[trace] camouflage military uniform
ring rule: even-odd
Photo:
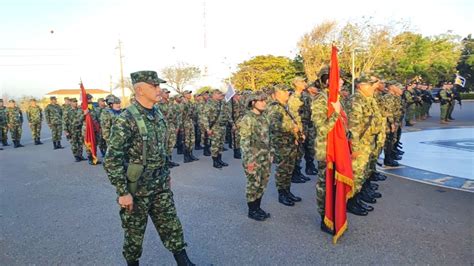
[[[404,97],[406,105],[406,109],[405,120],[408,125],[415,117],[416,109],[416,104],[414,100],[415,95],[413,90],[408,90],[408,89],[404,91]]]
[[[230,109],[231,119],[232,129],[233,131],[231,132],[232,136],[232,146],[234,150],[234,158],[239,159],[241,158],[241,153],[240,132],[240,127],[238,126],[239,122],[245,114],[245,107],[243,103],[242,99],[237,100],[233,98],[232,97],[230,104]]]
[[[173,149],[176,143],[177,133],[177,128],[179,124],[179,118],[181,114],[180,113],[177,104],[175,104],[170,101],[166,102],[161,102],[158,106],[166,121],[168,126],[168,133],[167,131],[168,141],[166,147],[167,152],[168,156],[171,156],[172,154]]]
[[[440,121],[443,122],[447,122],[448,118],[448,110],[450,107],[450,105],[451,99],[447,89],[443,88],[442,88],[439,93],[440,103]]]
[[[105,155],[105,152],[107,148],[106,144],[106,140],[103,136],[103,133],[102,126],[98,132],[98,136],[97,137],[99,150],[100,150],[103,156]],[[106,111],[111,108],[105,107],[98,107],[97,110],[98,123],[101,125],[102,124],[101,119],[102,113],[106,112]]]
[[[71,150],[73,155],[76,159],[82,159],[83,150],[83,146],[84,140],[82,134],[83,117],[83,113],[82,108],[78,107],[76,108],[71,108],[64,117],[63,122],[63,127],[71,146]]]
[[[2,143],[3,146],[7,146],[8,144],[7,140],[8,138],[8,130],[7,121],[6,110],[7,110],[5,106],[1,106],[0,109],[0,139]],[[2,103],[3,103],[3,99],[0,99]]]
[[[106,151],[107,144],[111,131],[112,125],[116,118],[120,115],[121,111],[117,111],[112,109],[108,107],[107,107],[100,111],[100,117],[101,135],[103,139],[104,143],[104,145]]]
[[[23,115],[22,112],[19,107],[7,107],[6,115],[7,117],[7,124],[10,131],[12,141],[17,142],[19,142],[21,138],[22,132]]]
[[[92,119],[94,134],[95,132],[95,144],[97,147],[99,140],[100,134],[100,130],[99,113],[98,108],[94,107],[93,105],[89,104],[89,113]],[[78,120],[82,120],[82,137],[84,141],[86,134],[86,127],[85,116],[83,112],[77,112],[76,115],[77,115],[76,119]],[[90,161],[92,157],[92,153],[91,150],[86,148],[86,152],[88,156],[88,157]]]
[[[313,101],[318,97],[307,92],[303,92],[302,97],[303,105],[301,109],[301,118],[303,125],[303,131],[305,135],[305,140],[303,144],[304,152],[304,156],[306,163],[306,174],[314,174],[315,167],[314,163],[315,155],[315,149],[314,149],[316,134],[316,130],[315,125],[312,120],[312,109],[311,111]]]
[[[380,128],[377,128],[377,118],[374,117],[378,111],[375,107],[377,104],[374,98],[363,96],[360,92],[356,92],[352,97],[352,103],[351,112],[349,113],[348,126],[351,133],[352,152],[355,156],[352,161],[352,165],[354,177],[355,193],[353,194],[359,193],[367,177],[366,174],[369,158],[375,146],[374,136],[379,133]]]
[[[275,177],[277,189],[280,191],[289,191],[291,186],[291,179],[298,153],[296,143],[295,145],[296,137],[293,131],[295,124],[294,122],[285,110],[287,107],[277,102],[272,102],[267,108],[266,112],[267,112],[268,120],[270,124],[270,136],[272,148],[274,152],[274,162],[277,164],[276,169]]]
[[[229,120],[229,118],[224,101],[222,100],[217,101],[212,99],[210,99],[206,105],[203,118],[203,123],[207,130],[212,130],[212,134],[209,138],[211,142],[211,153],[212,157],[217,157],[222,154],[224,147],[224,142],[226,126]]]
[[[61,140],[62,130],[62,116],[63,114],[61,106],[57,104],[48,104],[44,111],[46,121],[51,130],[52,136],[52,140],[53,142],[57,142]]]
[[[26,112],[27,116],[27,119],[31,130],[33,139],[39,139],[40,137],[41,127],[41,123],[43,119],[42,109],[38,106],[29,106]]]
[[[374,148],[369,158],[369,162],[367,176],[371,176],[376,170],[376,164],[380,154],[383,148],[385,143],[386,135],[387,117],[390,116],[391,109],[390,103],[388,100],[389,98],[384,94],[380,92],[375,92],[375,97],[374,95],[375,102],[370,101],[376,105],[372,107],[375,111],[373,114],[374,118],[373,120],[375,124],[372,133],[375,136],[374,141]]]
[[[137,261],[142,254],[142,244],[149,215],[156,228],[165,247],[174,253],[181,251],[187,245],[184,241],[182,226],[177,216],[170,184],[170,177],[167,165],[166,136],[167,129],[165,119],[157,107],[150,110],[143,107],[137,102],[131,103],[137,108],[144,121],[148,133],[146,166],[138,181],[137,189],[133,197],[134,210],[130,213],[124,209],[119,212],[125,232],[125,240],[123,246],[123,255],[127,261]],[[125,109],[113,123],[108,145],[108,149],[104,161],[104,166],[111,183],[115,186],[118,195],[123,196],[128,194],[126,171],[125,165],[132,163],[142,165],[142,148],[145,144],[139,132],[137,124],[130,111]]]
[[[312,103],[311,107],[312,115],[311,119],[314,124],[316,136],[314,148],[316,154],[316,158],[318,162],[318,170],[316,186],[316,197],[318,208],[319,215],[324,215],[325,209],[326,173],[326,156],[327,136],[330,130],[334,127],[336,122],[340,115],[334,111],[328,119],[328,101],[327,90],[322,90],[316,97]]]
[[[402,114],[401,110],[401,106],[400,97],[390,93],[385,96],[387,105],[383,110],[387,121],[385,130],[386,134],[386,139],[384,149],[384,164],[393,164],[393,160],[392,156],[395,142],[396,142],[396,133],[398,129],[399,125],[400,118]],[[394,127],[394,131],[392,131],[392,127]]]

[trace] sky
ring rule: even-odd
[[[235,71],[237,64],[256,55],[269,54],[293,57],[297,52],[297,43],[301,36],[323,21],[335,20],[342,24],[348,21],[356,21],[363,17],[373,17],[374,21],[381,24],[401,20],[409,22],[412,30],[427,36],[441,34],[450,31],[461,36],[466,36],[474,31],[474,1],[462,0],[451,0],[415,1],[411,0],[383,1],[378,0],[340,1],[293,0],[289,1],[247,0],[90,0],[0,0],[0,95],[19,97],[24,95],[40,97],[52,90],[77,88],[81,78],[86,88],[98,88],[109,90],[111,82],[116,85],[120,78],[120,61],[117,46],[120,39],[122,43],[124,76],[128,77],[131,72],[142,70],[154,70],[158,72],[165,67],[182,63],[208,68],[208,76],[191,84],[188,89],[196,89],[203,85],[222,86],[222,81]]]

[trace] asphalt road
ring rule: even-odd
[[[229,150],[222,158],[231,165],[223,170],[216,170],[210,167],[211,161],[199,153],[200,161],[182,165],[172,170],[172,184],[179,216],[183,224],[190,258],[199,265],[271,265],[362,264],[425,264],[470,265],[474,264],[474,193],[446,189],[394,177],[380,183],[380,191],[384,196],[374,206],[376,210],[365,217],[349,216],[349,228],[337,245],[333,245],[330,237],[319,230],[320,218],[316,211],[314,179],[305,184],[293,184],[292,191],[304,199],[294,207],[285,207],[277,202],[277,194],[272,176],[261,206],[272,214],[272,218],[264,222],[257,222],[246,218],[245,179],[240,161],[232,158]],[[0,265],[71,265],[117,265],[124,264],[121,253],[123,232],[120,225],[114,189],[109,183],[102,166],[90,166],[85,162],[75,163],[66,141],[66,149],[53,151],[51,141],[46,139],[45,145],[32,146],[29,130],[25,130],[25,148],[18,149],[8,148],[0,152]],[[145,265],[174,265],[173,257],[162,245],[150,220],[148,226],[141,263]],[[43,135],[49,137],[49,129],[43,127]],[[176,161],[182,161],[182,157],[174,155]]]

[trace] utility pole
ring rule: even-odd
[[[126,100],[125,99],[125,92],[124,87],[125,89],[124,82],[123,67],[122,44],[121,40],[119,40],[117,49],[119,50],[120,68],[120,73],[121,77],[120,79],[121,87],[122,97],[122,101]]]
[[[113,84],[112,79],[112,75],[109,75],[110,79],[109,81],[110,89],[110,94],[112,94]]]

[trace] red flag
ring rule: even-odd
[[[86,133],[84,141],[86,148],[91,152],[93,159],[93,163],[97,163],[97,155],[95,139],[94,124],[91,116],[89,112],[85,115],[86,131]],[[81,94],[82,103],[81,106],[83,111],[88,110],[89,106],[88,103],[87,94],[82,82],[82,80],[80,84]]]
[[[324,221],[326,225],[334,230],[333,242],[336,243],[340,236],[344,233],[347,228],[346,206],[347,202],[353,195],[354,186],[353,181],[353,175],[351,158],[349,146],[344,125],[347,124],[347,117],[342,109],[341,114],[334,127],[328,134],[327,139],[327,154],[326,158],[327,164],[326,179],[325,214]],[[328,113],[329,118],[335,110],[331,103],[338,101],[339,89],[339,71],[337,55],[338,49],[333,45],[332,50],[329,78]]]

